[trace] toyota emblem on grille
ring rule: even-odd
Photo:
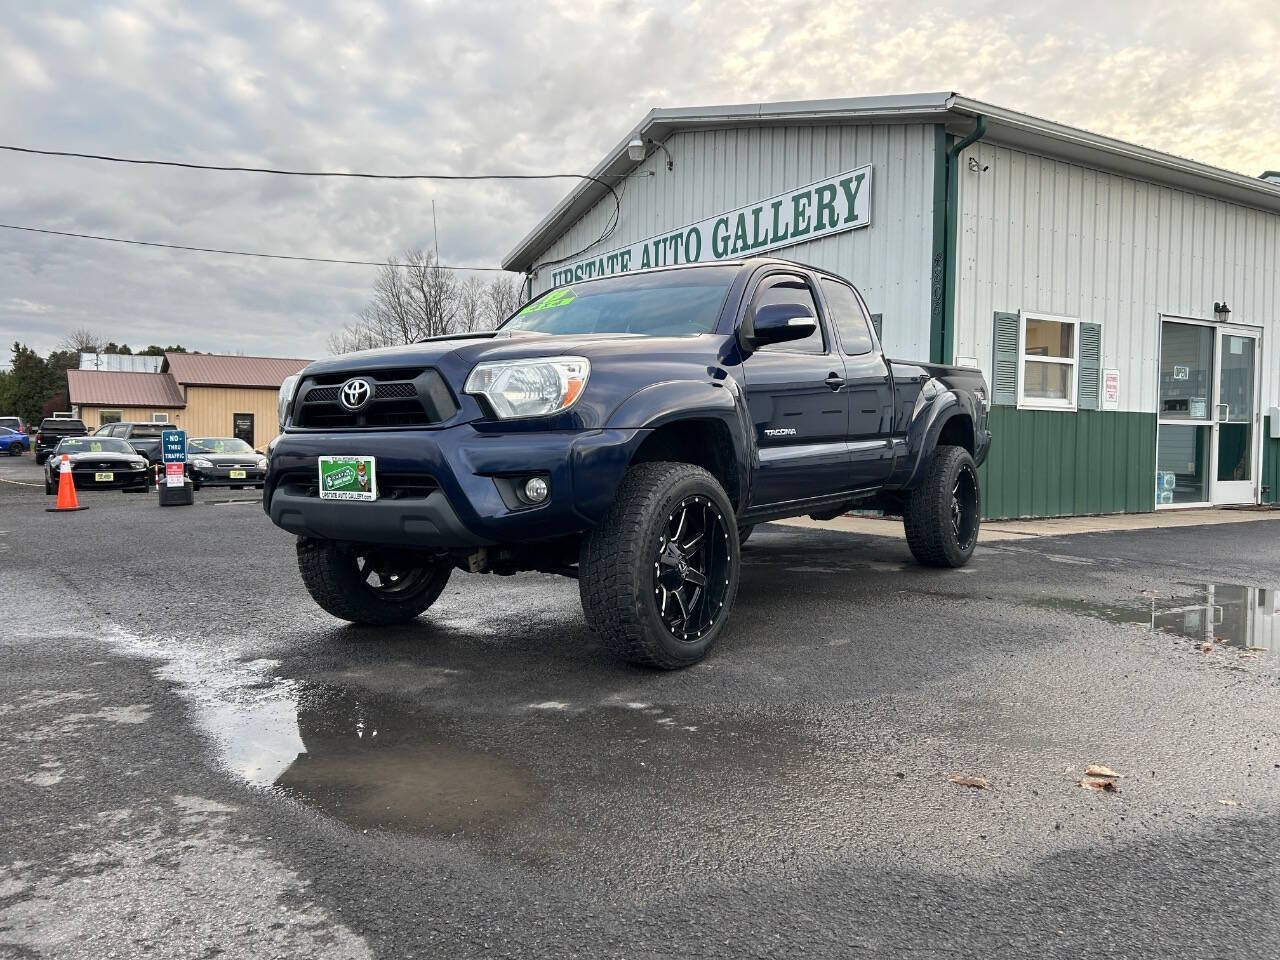
[[[361,378],[353,378],[344,383],[340,391],[340,401],[343,407],[351,411],[357,411],[365,407],[373,396],[373,389],[368,380]]]

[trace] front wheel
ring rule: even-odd
[[[438,599],[452,572],[452,564],[407,551],[364,547],[299,537],[297,544],[298,567],[304,584],[317,605],[333,616],[353,623],[369,625],[389,625],[405,623],[417,617]]]
[[[654,462],[636,465],[626,475],[607,517],[588,535],[583,545],[579,570],[580,595],[587,622],[612,652],[634,663],[666,669],[689,666],[704,658],[725,625],[735,597],[739,579],[738,534],[731,503],[715,478],[703,468],[684,463]]]
[[[924,480],[909,495],[903,513],[908,545],[919,564],[932,567],[961,567],[970,559],[976,544],[981,514],[981,499],[976,465],[968,451],[959,446],[941,445],[936,448]]]

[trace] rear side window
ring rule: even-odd
[[[842,348],[847,355],[860,355],[870,352],[873,347],[873,340],[865,317],[852,289],[845,284],[823,278],[822,282],[824,295],[830,308],[832,321],[838,330]]]
[[[807,307],[815,318],[820,317],[813,295],[808,285],[801,278],[787,278],[766,281],[767,285],[758,290],[755,300],[755,308],[773,304],[790,303],[798,303]],[[804,339],[762,346],[760,350],[781,352],[823,354],[825,350],[820,320],[817,329]]]

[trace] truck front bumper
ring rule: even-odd
[[[296,535],[360,543],[443,549],[459,549],[554,538],[585,530],[601,520],[608,510],[632,456],[649,431],[631,429],[570,432],[488,432],[464,424],[440,430],[315,432],[285,433],[270,451],[263,498],[264,508],[275,524]],[[327,455],[374,456],[380,499],[369,502],[321,500],[318,494],[318,457]],[[534,507],[513,501],[511,487],[532,476],[544,477],[550,488],[548,500]]]

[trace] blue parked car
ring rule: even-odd
[[[30,437],[25,433],[17,431],[7,427],[0,427],[0,454],[6,453],[11,456],[20,456],[29,450],[31,445]]]

